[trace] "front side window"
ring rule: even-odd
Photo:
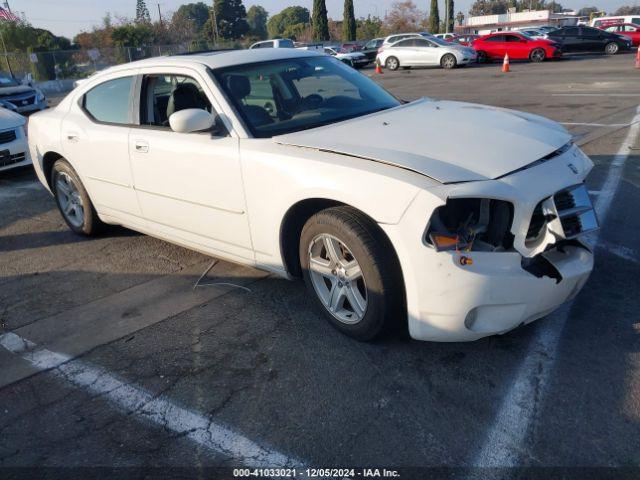
[[[169,127],[169,118],[172,114],[181,110],[194,108],[205,110],[213,114],[211,105],[203,89],[195,79],[186,76],[171,74],[144,75],[141,102],[141,113],[140,117],[142,125],[161,127]]]
[[[515,35],[506,35],[505,38],[507,42],[516,43],[521,41],[522,40],[521,37],[519,37]]]
[[[579,31],[578,27],[569,27],[562,30],[562,34],[565,36],[577,36]]]
[[[119,124],[125,125],[131,123],[132,103],[132,95],[133,77],[129,76],[107,81],[100,84],[93,88],[84,95],[82,101],[82,107],[92,118],[100,122]]]
[[[400,102],[374,82],[355,70],[332,58],[322,56],[318,57],[297,58],[254,64],[236,66],[217,70],[212,72],[224,92],[241,116],[254,136],[262,138],[318,127],[398,106]]]
[[[504,42],[504,35],[496,35],[486,39],[486,41],[491,42]]]

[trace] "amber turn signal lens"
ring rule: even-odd
[[[451,236],[432,233],[430,236],[430,238],[437,251],[451,250],[455,250],[457,246],[458,240],[457,236]]]

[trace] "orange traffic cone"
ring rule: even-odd
[[[375,66],[375,73],[378,74],[383,74],[383,71],[381,66],[380,61],[377,57],[376,59]]]
[[[635,67],[636,69],[640,69],[640,47],[639,45],[637,52],[635,63]]]
[[[509,72],[510,70],[509,58],[508,53],[506,53],[503,61],[502,72],[505,73]]]

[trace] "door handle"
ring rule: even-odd
[[[79,137],[78,133],[74,132],[68,132],[66,136],[68,141],[76,143],[79,139]]]
[[[149,150],[149,146],[147,142],[142,140],[136,140],[135,143],[135,149],[137,153],[147,153]]]

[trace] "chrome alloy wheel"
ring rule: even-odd
[[[74,181],[66,172],[58,172],[56,176],[55,187],[61,210],[67,221],[76,227],[81,228],[84,223],[84,208],[82,198]]]
[[[348,247],[340,239],[328,234],[319,234],[311,242],[308,249],[309,259],[309,273],[315,291],[326,309],[339,321],[346,324],[355,324],[361,321],[367,310],[367,291],[360,265]]]

